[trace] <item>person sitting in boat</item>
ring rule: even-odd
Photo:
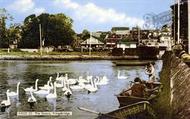
[[[149,77],[148,83],[149,82],[155,82],[156,79],[155,74],[155,69],[152,63],[150,61],[145,67],[145,72]]]
[[[142,97],[142,98],[152,95],[157,89],[158,91],[158,87],[153,88],[152,86],[152,88],[148,87],[147,86],[146,84],[148,83],[146,82],[143,80],[142,80],[138,77],[137,76],[134,80],[133,85],[131,86],[132,87],[126,90],[121,93],[121,96],[129,96]]]
[[[144,97],[146,93],[146,87],[144,83],[142,83],[141,79],[138,77],[137,76],[134,80],[134,84],[131,86],[132,87],[122,93],[122,95],[127,96],[143,97]]]

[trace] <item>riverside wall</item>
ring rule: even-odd
[[[185,63],[173,53],[171,52],[167,52],[163,55],[162,60],[163,58],[163,65],[162,70],[160,73],[160,80],[163,85],[163,89],[159,96],[158,101],[156,105],[154,105],[154,108],[156,108],[158,114],[158,118],[161,119],[190,119],[190,70],[189,66]]]

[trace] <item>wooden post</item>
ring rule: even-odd
[[[91,55],[91,43],[92,33],[90,33],[89,46],[89,55]]]
[[[178,14],[177,12],[178,16],[178,26],[177,29],[178,27],[177,35],[178,33],[177,38],[177,42],[178,44],[181,43],[180,36],[180,0],[178,0],[177,5],[178,3]]]
[[[41,26],[42,28],[41,24],[39,24],[39,28],[40,36],[40,55],[42,55],[42,39]]]
[[[188,6],[187,4],[188,8],[188,54],[190,54],[190,0],[188,0],[188,4],[187,2]]]

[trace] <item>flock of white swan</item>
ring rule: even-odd
[[[90,93],[95,93],[98,89],[97,85],[106,85],[109,83],[109,79],[105,76],[100,76],[102,77],[97,76],[93,77],[94,76],[86,76],[86,78],[84,78],[81,76],[80,76],[76,79],[69,78],[67,74],[59,76],[59,73],[57,73],[57,76],[53,82],[51,75],[48,81],[46,82],[48,83],[43,86],[38,86],[38,83],[39,79],[36,79],[35,84],[35,86],[31,86],[23,89],[28,96],[28,103],[32,103],[33,104],[38,100],[34,97],[36,96],[40,97],[45,98],[48,100],[57,99],[57,93],[56,89],[59,88],[61,88],[64,95],[68,98],[73,94],[73,91],[87,90],[89,94]],[[5,107],[6,108],[10,106],[11,105],[11,101],[10,98],[14,98],[18,100],[19,100],[19,90],[20,82],[18,82],[17,85],[17,90],[14,92],[10,92],[9,88],[6,92],[7,99],[2,101],[1,102],[1,107]]]

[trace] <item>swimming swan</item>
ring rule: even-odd
[[[17,85],[17,91],[15,92],[9,92],[6,94],[10,97],[16,97],[16,95],[18,99],[19,93],[19,88],[20,82],[18,82]]]

